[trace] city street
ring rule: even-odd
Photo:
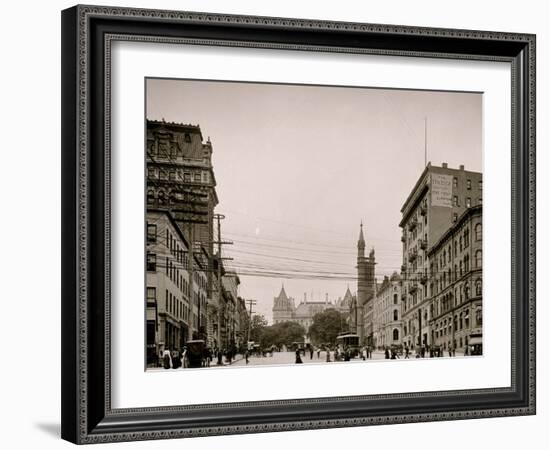
[[[272,356],[255,356],[250,356],[248,366],[243,355],[237,354],[231,365],[227,363],[225,358],[223,358],[224,362],[222,366],[218,365],[214,362],[208,367],[203,367],[200,369],[211,368],[248,367],[255,366],[284,365],[295,365],[295,352],[290,351],[288,352],[274,352]],[[364,361],[360,358],[355,358],[348,361],[341,360],[339,361],[334,361],[334,353],[331,352],[331,363],[358,363],[385,360],[385,356],[383,351],[374,351],[371,358]],[[322,363],[326,364],[326,351],[321,351],[318,359],[316,351],[311,359],[309,353],[300,356],[304,364],[317,364]],[[149,371],[162,371],[166,369],[158,367],[146,369]],[[409,359],[410,361],[417,359],[413,352]],[[464,357],[463,353],[456,352],[456,357]],[[449,358],[445,354],[442,358]],[[400,360],[405,359],[401,355]],[[431,359],[427,357],[426,359]]]
[[[272,356],[260,357],[262,356],[253,356],[249,357],[249,362],[248,366],[277,365],[284,365],[295,364],[295,359],[296,357],[295,352],[274,352]],[[319,363],[326,363],[326,352],[321,350],[319,359],[316,352],[315,352],[312,359],[310,359],[310,354],[306,352],[306,355],[301,355],[301,358],[304,364]],[[373,352],[373,358],[368,361],[384,359],[384,352]],[[233,366],[244,366],[246,365],[244,357],[231,365]],[[349,361],[351,363],[364,362],[361,358],[356,358]],[[331,362],[334,363],[334,352],[331,352]],[[335,363],[342,363],[345,361],[342,360]]]

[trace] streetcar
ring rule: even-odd
[[[360,354],[359,337],[358,335],[351,333],[345,333],[337,336],[336,341],[338,347],[342,349],[349,349],[351,352],[351,357],[354,358]]]

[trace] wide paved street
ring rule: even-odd
[[[295,364],[295,352],[274,352],[272,356],[260,357],[262,356],[253,356],[249,357],[249,366],[270,365],[282,365]],[[301,355],[301,358],[304,364],[318,363],[326,363],[326,352],[322,350],[318,359],[316,351],[311,359],[310,354],[306,352],[306,355]],[[384,352],[373,352],[373,359],[384,359]],[[246,365],[244,357],[242,358],[232,364],[232,366],[244,366]],[[350,362],[364,362],[361,358],[356,358],[349,361]],[[331,352],[331,360],[334,364],[334,352]],[[343,360],[336,363],[344,362]]]

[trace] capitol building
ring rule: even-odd
[[[307,331],[312,324],[314,315],[329,309],[334,309],[338,311],[342,314],[344,319],[343,328],[347,330],[347,323],[351,306],[355,299],[348,287],[343,298],[339,298],[333,302],[328,300],[328,294],[326,294],[325,301],[308,301],[306,292],[304,295],[304,299],[296,306],[294,298],[288,296],[283,285],[278,296],[274,298],[273,306],[272,310],[273,314],[273,323],[276,324],[282,322],[296,322],[303,326]]]

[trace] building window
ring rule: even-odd
[[[148,177],[150,178],[154,178],[155,176],[155,168],[153,167],[148,167]]]
[[[154,191],[150,189],[150,190],[147,191],[147,203],[149,204],[153,204],[155,200],[155,198]]]
[[[480,180],[479,183],[479,190],[482,191],[482,180]]]
[[[147,243],[155,243],[157,238],[157,225],[153,224],[147,224]]]
[[[156,270],[156,254],[154,253],[148,252],[147,255],[147,271],[151,272],[155,272]]]
[[[453,196],[453,206],[457,207],[458,205],[458,196],[454,195],[456,196]]]
[[[176,179],[176,174],[175,170],[170,170],[169,173],[169,180],[171,181],[175,181]]]
[[[477,280],[476,283],[476,296],[482,296],[482,285],[481,280]]]
[[[482,250],[477,250],[475,255],[476,267],[477,268],[482,268]]]
[[[164,191],[159,191],[158,194],[158,199],[159,205],[165,205],[166,203],[166,197]]]
[[[478,200],[478,205],[482,205],[482,199],[481,196]]]
[[[469,208],[471,207],[471,199],[472,198],[468,197],[466,199],[466,207]]]
[[[466,182],[467,186],[467,189],[470,190],[471,190],[471,180],[469,179],[467,179],[467,184]]]
[[[396,321],[398,320],[398,310],[394,310],[393,313],[393,320]]]
[[[393,300],[394,304],[398,304],[398,294],[394,294],[393,296]]]
[[[457,213],[453,213],[453,222],[456,222],[458,218],[458,214]]]
[[[457,177],[454,177],[453,180],[453,188],[457,188],[458,186],[458,181]]]
[[[154,287],[147,287],[147,302],[150,303],[155,303],[156,301],[156,288]]]
[[[398,329],[394,329],[393,332],[393,339],[394,341],[398,341],[399,339],[399,331]]]
[[[482,225],[481,223],[477,223],[475,227],[475,237],[476,241],[481,241],[482,239]]]
[[[201,181],[201,174],[199,173],[195,173],[194,176],[194,182],[200,183]]]
[[[190,143],[191,141],[191,135],[189,133],[185,133],[184,136],[184,138],[185,142]]]

